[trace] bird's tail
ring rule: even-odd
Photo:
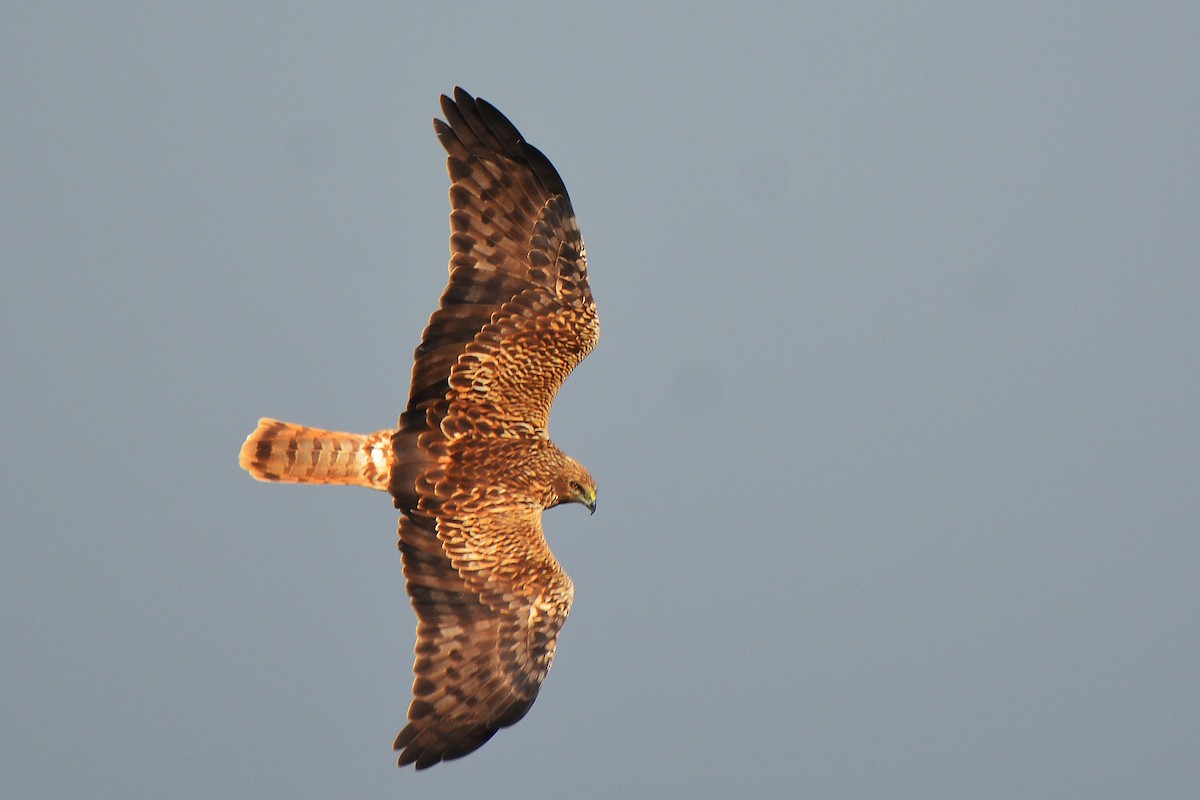
[[[259,481],[362,486],[387,491],[392,465],[392,431],[385,430],[366,435],[329,431],[263,418],[241,448],[239,465]]]

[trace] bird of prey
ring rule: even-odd
[[[445,121],[434,119],[435,132],[446,152],[451,189],[449,281],[416,349],[409,399],[396,428],[362,435],[316,429],[263,418],[240,450],[240,465],[258,480],[362,486],[389,492],[401,514],[398,540],[408,592],[418,620],[409,721],[394,741],[399,764],[423,768],[470,753],[528,712],[553,661],[556,639],[572,603],[573,585],[548,548],[542,529],[542,510],[565,503],[579,503],[596,511],[596,484],[587,470],[548,439],[547,426],[552,403],[565,378],[597,344],[599,329],[581,236],[564,183],[550,162],[492,105],[458,88],[440,100]]]

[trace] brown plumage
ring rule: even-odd
[[[547,546],[540,523],[543,509],[573,501],[596,509],[595,483],[586,470],[547,439],[551,403],[567,375],[596,345],[599,327],[588,282],[584,247],[565,186],[551,163],[494,107],[456,87],[453,98],[440,98],[445,121],[434,120],[435,131],[446,152],[451,185],[450,280],[416,350],[409,401],[396,429],[362,435],[325,431],[264,419],[243,445],[239,463],[258,480],[356,485],[389,491],[402,514],[398,533],[408,591],[418,618],[413,694],[406,725],[395,741],[400,763],[422,768],[469,753],[528,712],[553,659],[557,636],[570,608],[574,588]]]
[[[245,441],[239,459],[239,464],[258,480],[270,482],[311,483],[338,485],[354,485],[386,490],[391,476],[393,430],[385,430],[366,435],[329,431],[262,418],[256,429]]]

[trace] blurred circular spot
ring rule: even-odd
[[[978,265],[967,274],[966,291],[969,304],[980,311],[995,313],[1005,311],[1011,306],[1016,294],[1016,279],[1012,269],[1004,265],[994,264]]]
[[[329,167],[336,157],[337,147],[336,136],[330,127],[319,121],[307,120],[296,123],[289,132],[287,146],[289,156],[292,163],[299,169],[310,172],[315,172]]]
[[[837,123],[838,144],[846,156],[855,160],[877,160],[887,146],[889,137],[888,122],[884,114],[877,108],[864,106],[848,110]]]
[[[685,412],[700,413],[715,410],[721,403],[723,392],[721,379],[714,370],[706,365],[695,364],[682,367],[672,379],[671,388],[672,401],[675,407]]]
[[[781,155],[769,153],[762,153],[745,158],[739,165],[739,184],[744,194],[754,202],[766,205],[778,203],[785,199],[791,190],[792,180],[792,170]]]

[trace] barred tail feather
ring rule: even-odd
[[[259,481],[362,486],[387,491],[392,464],[392,431],[385,430],[366,435],[324,430],[263,418],[241,448],[239,465]]]

